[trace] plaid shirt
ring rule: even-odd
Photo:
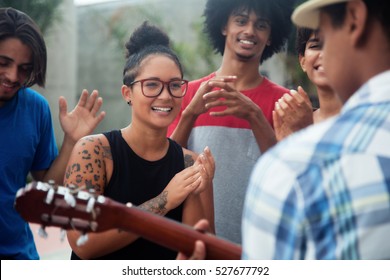
[[[356,92],[348,101],[343,108],[340,115],[296,133],[262,156],[253,170],[246,197],[243,218],[243,259],[390,259],[390,169],[390,70],[373,78]]]

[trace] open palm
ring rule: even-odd
[[[90,96],[87,90],[83,90],[77,105],[75,107],[71,112],[67,112],[67,103],[64,97],[60,97],[59,104],[59,117],[61,126],[65,135],[75,142],[81,138],[92,133],[97,126],[103,119],[105,116],[105,111],[98,113],[101,107],[103,102],[102,98],[98,96],[98,91],[94,90]]]

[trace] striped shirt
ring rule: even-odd
[[[390,70],[371,79],[356,92],[347,102],[338,116],[303,130],[282,141],[259,159],[251,175],[245,202],[243,218],[243,259],[390,259],[390,199]]]

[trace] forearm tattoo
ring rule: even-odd
[[[194,160],[192,156],[188,154],[185,154],[184,157],[184,167],[187,168],[193,165],[195,161]]]
[[[163,191],[161,194],[154,198],[148,201],[147,201],[139,206],[141,209],[161,215],[165,215],[168,211],[166,208],[167,201],[168,191]]]
[[[83,148],[79,150],[78,155],[74,162],[70,163],[67,168],[65,175],[65,186],[69,187],[72,186],[78,189],[85,189],[90,190],[92,189],[99,193],[102,193],[107,180],[105,170],[104,159],[112,160],[111,150],[109,146],[103,146],[101,139],[91,137],[85,138],[81,145]],[[89,144],[93,143],[93,145]]]

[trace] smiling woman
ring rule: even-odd
[[[130,202],[147,211],[187,224],[192,225],[201,218],[207,218],[213,226],[212,181],[214,174],[214,160],[208,149],[199,157],[193,152],[183,148],[174,141],[166,137],[168,127],[179,113],[183,96],[186,92],[187,81],[183,80],[183,69],[177,56],[170,47],[170,38],[157,27],[146,22],[135,30],[126,44],[126,61],[123,73],[122,98],[131,106],[128,110],[129,125],[119,130],[112,130],[102,134],[90,135],[77,143],[70,157],[63,185],[88,189],[124,204]],[[115,230],[89,234],[87,243],[82,246],[76,245],[81,236],[79,232],[70,230],[67,235],[72,251],[72,259],[174,259],[177,253],[147,240],[133,233]]]

